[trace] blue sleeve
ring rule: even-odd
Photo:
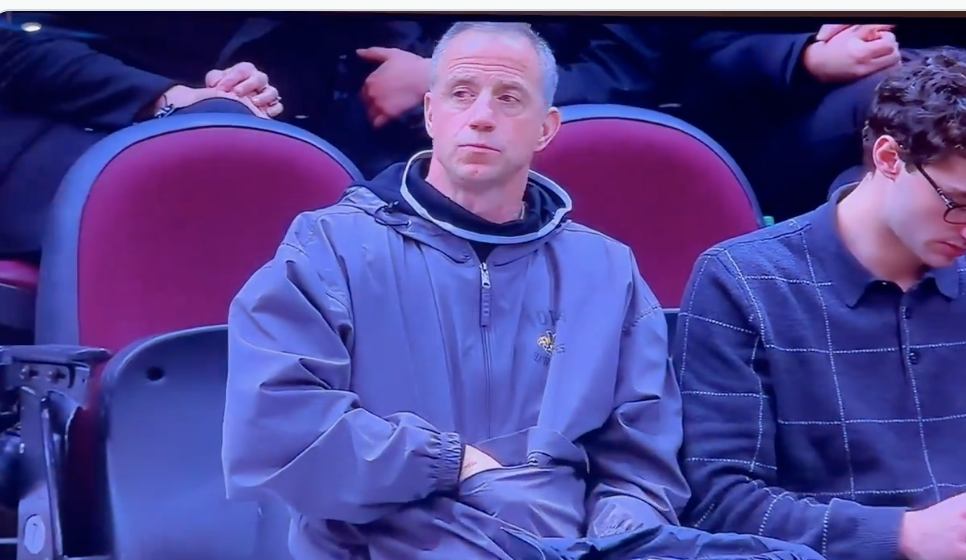
[[[432,493],[454,490],[458,483],[462,457],[462,444],[458,433],[443,433],[413,413],[401,413],[382,418],[366,410],[351,390],[352,364],[349,351],[354,335],[348,293],[340,263],[315,217],[304,215],[298,218],[272,261],[255,273],[232,303],[229,318],[229,366],[222,452],[228,497],[234,499],[257,499],[264,493],[272,493],[305,517],[361,524],[371,522]]]
[[[682,442],[681,401],[675,377],[668,358],[667,326],[660,306],[633,263],[634,279],[627,322],[624,327],[614,408],[609,420],[586,441],[586,447],[591,464],[591,479],[594,485],[588,496],[589,537],[604,537],[659,525],[678,524],[677,512],[685,506],[689,497],[689,489],[680,469],[677,457]]]
[[[591,103],[616,103],[649,105],[656,99],[659,79],[658,60],[657,48],[647,44],[639,38],[637,31],[633,26],[621,24],[602,24],[595,28],[598,32],[586,41],[571,60],[558,60],[559,80],[554,102],[558,106]],[[561,42],[568,39],[560,36]]]
[[[32,33],[0,29],[0,103],[13,110],[36,113],[103,130],[116,130],[131,125],[169,89],[175,85],[176,81],[129,66],[114,58],[97,52],[82,42],[57,36],[47,31]]]
[[[713,81],[725,91],[746,94],[750,92],[787,96],[802,96],[801,89],[809,90],[811,80],[801,62],[804,49],[815,35],[810,33],[754,33],[734,31],[710,31],[697,36],[690,47]]]
[[[753,534],[808,546],[831,560],[887,560],[897,558],[899,530],[904,509],[866,506],[852,501],[833,499],[828,504],[779,488],[776,453],[776,420],[773,413],[772,373],[767,360],[768,350],[762,342],[758,312],[744,286],[737,278],[724,250],[714,249],[703,255],[696,263],[679,315],[674,353],[684,405],[684,469],[694,495],[684,520],[706,531]]]

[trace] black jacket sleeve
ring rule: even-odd
[[[42,114],[91,128],[115,130],[132,124],[143,111],[157,100],[166,90],[175,85],[173,80],[131,67],[112,57],[98,53],[82,42],[42,32],[35,34],[0,28],[0,103],[12,110]]]
[[[571,56],[558,56],[559,81],[554,103],[559,106],[586,103],[616,103],[643,106],[652,106],[659,102],[657,87],[659,80],[658,51],[655,45],[657,38],[642,35],[642,31],[630,25],[620,24],[604,24],[599,26],[593,36],[577,42],[581,45]],[[575,30],[571,26],[567,37],[547,38],[556,50],[561,42],[568,41]]]
[[[693,55],[711,80],[714,87],[709,89],[733,96],[749,93],[756,97],[763,96],[798,97],[809,94],[817,83],[807,72],[801,62],[804,48],[814,40],[814,33],[752,33],[736,31],[711,31],[697,36],[690,45]]]

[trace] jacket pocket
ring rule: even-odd
[[[584,451],[558,433],[540,428],[532,428],[513,435],[524,438],[527,443],[527,453],[524,462],[474,474],[462,483],[459,490],[460,501],[509,524],[541,537],[577,537],[583,534],[586,514],[584,502],[586,490],[585,478],[587,463]],[[478,447],[487,453],[487,442],[482,442]]]

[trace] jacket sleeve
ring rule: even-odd
[[[106,130],[116,130],[134,123],[142,112],[153,104],[167,90],[177,84],[173,80],[131,67],[114,58],[98,53],[80,41],[59,37],[52,32],[27,33],[8,29],[0,29],[0,103],[14,110],[47,115],[80,125]]]
[[[807,72],[801,62],[804,49],[812,40],[815,34],[807,33],[754,33],[734,31],[710,31],[696,35],[690,46],[693,55],[716,86],[733,95],[753,92],[757,95],[801,95],[801,88],[817,84]]]
[[[690,492],[677,461],[682,439],[681,406],[679,390],[668,356],[667,324],[658,302],[639,274],[636,263],[632,263],[634,276],[628,319],[623,330],[614,410],[606,423],[586,444],[591,464],[591,479],[596,483],[588,497],[589,537],[602,537],[665,524],[678,525],[677,512],[686,505]]]
[[[866,506],[849,500],[832,499],[828,504],[778,487],[776,448],[776,423],[770,370],[753,300],[720,249],[713,249],[697,260],[678,321],[674,355],[680,374],[679,381],[683,397],[685,434],[683,464],[694,495],[685,517],[705,531],[754,534],[808,546],[830,560],[879,560],[897,557],[897,541],[904,508]]]
[[[657,79],[657,52],[638,39],[630,26],[618,24],[601,25],[602,33],[590,39],[584,48],[580,49],[572,59],[558,62],[559,79],[554,104],[558,106],[591,103],[619,103],[639,105],[652,102]]]
[[[229,364],[222,455],[229,499],[257,499],[264,493],[274,494],[300,514],[311,518],[343,521],[356,524],[372,522],[410,502],[420,500],[434,492],[454,490],[458,484],[463,446],[457,433],[442,433],[414,414],[403,412],[384,418],[367,411],[352,390],[352,362],[350,357],[354,336],[348,287],[341,267],[344,263],[331,247],[316,217],[306,213],[295,221],[273,260],[254,274],[231,304],[229,318]]]

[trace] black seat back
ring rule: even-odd
[[[224,326],[198,328],[160,336],[132,346],[109,363],[103,377],[103,482],[108,498],[106,520],[110,525],[112,560],[285,560],[273,551],[270,558],[266,557],[266,547],[286,553],[285,535],[276,533],[287,524],[287,510],[278,506],[263,508],[258,504],[227,501],[221,459],[221,440],[227,373],[227,332]],[[264,535],[265,527],[273,527],[271,536]]]

